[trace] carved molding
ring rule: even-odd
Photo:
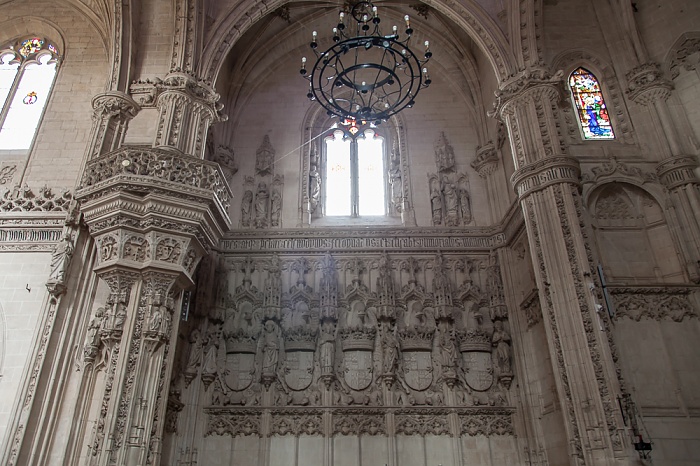
[[[658,181],[658,176],[654,173],[647,172],[638,167],[632,166],[620,161],[616,157],[612,156],[605,161],[591,168],[590,172],[584,172],[582,175],[582,181],[585,183],[599,182],[620,177],[634,180],[640,183],[654,182]]]
[[[696,32],[684,33],[678,40],[669,53],[666,60],[666,64],[672,80],[675,80],[680,74],[682,68],[688,71],[696,70],[700,59],[700,35]]]
[[[490,436],[514,435],[515,434],[511,411],[501,410],[477,410],[458,412],[459,416],[459,421],[460,435],[475,436],[479,435]]]
[[[511,181],[516,191],[521,199],[532,193],[540,190],[548,186],[565,183],[573,184],[578,186],[580,183],[580,168],[579,163],[575,158],[566,156],[558,156],[554,157],[548,157],[534,163],[526,165],[515,171],[511,177]]]
[[[73,199],[73,195],[69,190],[64,190],[57,194],[50,188],[46,187],[41,188],[35,191],[25,184],[23,187],[16,186],[12,190],[6,189],[0,198],[0,212],[67,212],[70,204]]]
[[[615,303],[615,320],[621,320],[625,318],[638,322],[642,320],[654,320],[658,321],[669,320],[676,322],[681,322],[686,319],[698,318],[698,310],[689,298],[692,288],[671,288],[653,287],[651,288],[608,288]]]
[[[516,107],[528,101],[540,101],[545,95],[554,102],[559,101],[561,94],[563,72],[560,71],[552,76],[547,70],[539,68],[532,68],[523,71],[517,76],[505,82],[496,92],[496,98],[493,106],[493,110],[489,112],[489,116],[501,118],[507,115],[514,115]]]

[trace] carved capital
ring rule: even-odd
[[[691,184],[698,184],[699,181],[695,173],[698,164],[694,156],[677,156],[666,159],[656,166],[656,171],[660,181],[667,189],[671,190],[680,186]]]
[[[121,121],[127,121],[135,117],[141,108],[129,95],[118,91],[109,91],[104,93],[98,94],[92,99],[93,115],[94,119],[107,118],[115,118]]]
[[[480,177],[486,178],[497,170],[499,162],[499,157],[497,149],[490,140],[488,143],[477,148],[476,153],[476,157],[474,161],[472,161],[470,165],[476,170]]]
[[[534,163],[526,165],[515,171],[511,178],[511,181],[516,191],[521,199],[533,192],[540,190],[548,186],[555,184],[567,183],[576,185],[580,185],[580,167],[578,162],[575,158],[566,156],[559,156],[555,157],[549,157]]]
[[[561,71],[552,76],[547,70],[541,69],[530,69],[524,71],[519,75],[501,86],[495,93],[496,98],[493,105],[493,110],[489,112],[489,116],[498,118],[502,118],[506,115],[514,113],[517,107],[531,101],[538,101],[547,98],[555,102],[559,100],[561,95],[563,73]]]
[[[635,68],[628,72],[626,76],[628,83],[628,95],[634,102],[643,105],[650,105],[658,101],[665,101],[669,97],[673,87],[672,83],[664,78],[661,70],[658,64],[654,63],[647,63]]]

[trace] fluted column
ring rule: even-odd
[[[680,249],[684,257],[685,267],[689,278],[694,282],[700,282],[700,201],[700,181],[694,171],[697,166],[696,156],[687,151],[677,130],[677,125],[669,109],[668,101],[673,89],[672,83],[665,79],[659,66],[654,63],[646,63],[632,70],[627,75],[630,98],[635,102],[648,108],[654,122],[662,129],[661,138],[664,159],[656,168],[660,180],[667,189],[673,206],[671,224],[675,224],[678,230],[678,235],[681,239]]]
[[[224,106],[218,102],[220,96],[209,86],[186,73],[176,72],[168,74],[160,86],[160,92],[157,99],[157,106],[159,110],[159,118],[154,146],[171,148],[200,159],[204,158],[204,153],[207,131],[213,123],[227,120],[226,116],[219,112]]]
[[[561,93],[561,78],[549,76],[544,70],[531,70],[502,88],[498,95],[496,114],[507,124],[516,167],[512,180],[523,208],[556,383],[569,445],[570,465],[611,465],[627,455],[620,430],[623,424],[617,413],[616,397],[619,389],[606,337],[602,330],[591,285],[591,255],[582,224],[582,206],[579,191],[579,162],[568,155],[557,128],[558,103]]]

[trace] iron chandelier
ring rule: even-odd
[[[377,8],[369,1],[359,1],[353,6],[348,19],[350,25],[346,26],[346,12],[340,11],[338,24],[333,29],[333,45],[324,52],[318,51],[317,32],[313,31],[310,46],[317,58],[309,74],[306,69],[307,59],[303,56],[300,73],[309,83],[308,99],[317,101],[332,116],[345,120],[365,121],[378,124],[407,107],[412,107],[420,90],[429,86],[431,82],[426,65],[432,55],[427,39],[422,59],[408,46],[413,33],[408,14],[404,18],[406,27],[404,37],[399,36],[398,27],[394,25],[390,34],[384,36],[380,29],[380,19]]]

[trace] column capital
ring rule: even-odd
[[[662,71],[657,63],[645,63],[629,71],[626,75],[628,83],[628,94],[632,101],[641,105],[650,105],[658,101],[664,101],[668,99],[673,88],[673,84],[664,77]]]
[[[695,170],[698,166],[698,162],[694,156],[677,156],[665,159],[656,166],[656,171],[660,181],[667,189],[671,190],[682,185],[692,184],[698,184],[700,181],[695,174]]]
[[[522,199],[534,192],[551,185],[564,183],[580,186],[580,166],[578,160],[572,157],[563,156],[548,157],[533,163],[524,166],[515,171],[511,177],[511,181],[518,196]]]
[[[490,141],[482,146],[477,147],[476,152],[476,157],[474,161],[472,161],[470,165],[475,169],[481,178],[486,178],[497,170],[500,159],[498,151],[493,143]]]
[[[538,68],[524,70],[511,79],[503,83],[495,93],[496,98],[493,105],[493,110],[489,112],[489,116],[501,119],[506,115],[514,113],[517,106],[521,105],[529,100],[540,100],[544,97],[548,97],[550,100],[557,101],[561,98],[563,72],[559,71],[553,75],[544,69]]]

